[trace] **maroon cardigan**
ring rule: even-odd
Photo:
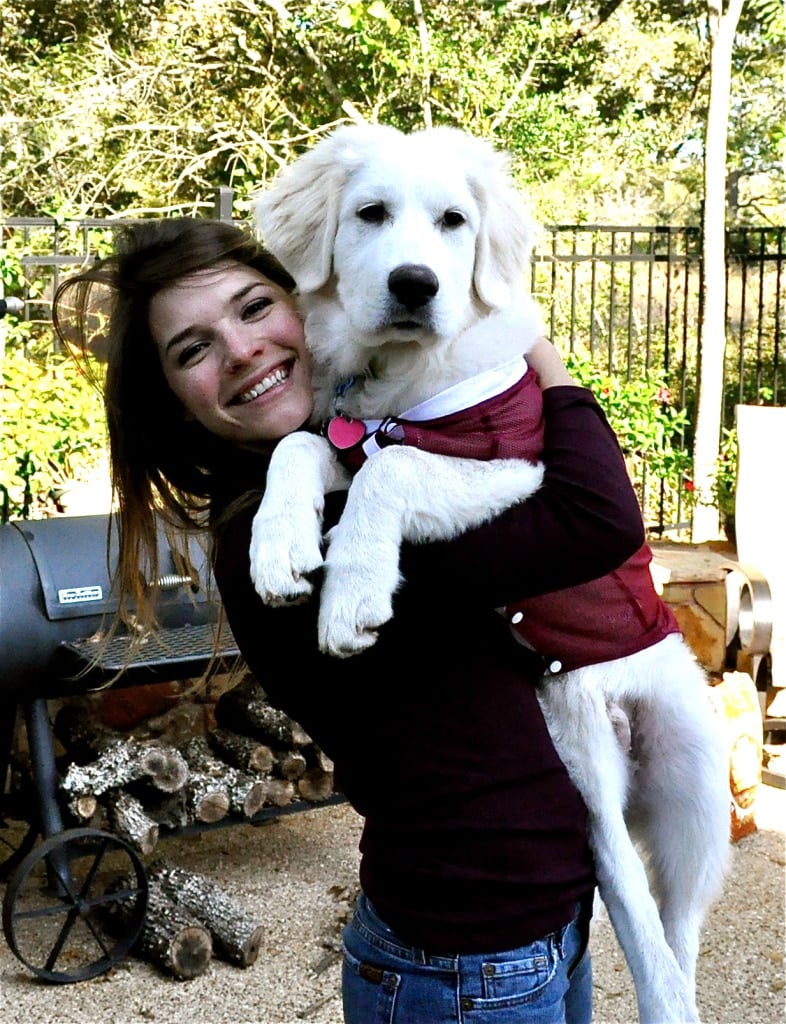
[[[450,542],[403,548],[401,563],[405,583],[395,598],[395,618],[382,629],[376,646],[348,660],[319,655],[316,643],[316,602],[285,609],[266,609],[254,592],[247,567],[253,507],[240,514],[216,536],[215,573],[232,629],[248,664],[274,704],[296,719],[335,762],[337,784],[365,820],[361,843],[360,883],[380,914],[404,940],[433,952],[460,953],[507,950],[530,942],[570,921],[576,902],[592,893],[595,881],[586,828],[586,811],[553,747],[535,695],[540,664],[512,637],[507,622],[494,610],[518,598],[578,584],[611,571],[640,548],[645,538],[640,510],[616,440],[594,398],[583,388],[562,386],[544,391],[546,475],[542,489],[525,503]],[[238,492],[259,485],[259,464],[233,483]],[[330,495],[325,525],[335,521],[343,501]]]

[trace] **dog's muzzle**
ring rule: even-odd
[[[393,269],[388,278],[388,288],[402,307],[409,311],[417,310],[428,304],[436,295],[439,290],[439,281],[435,273],[428,266],[415,264],[403,264]]]

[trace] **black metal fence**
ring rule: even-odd
[[[543,230],[532,264],[532,289],[546,313],[551,336],[562,352],[587,356],[598,369],[625,383],[652,376],[662,379],[677,410],[684,410],[686,426],[676,442],[687,451],[692,443],[692,425],[695,421],[702,298],[701,230],[694,226],[664,226],[551,225]],[[726,234],[727,324],[723,425],[726,430],[733,428],[735,403],[784,404],[786,317],[785,227],[731,228]],[[50,325],[52,296],[63,274],[112,248],[112,233],[122,221],[90,219],[62,222],[49,218],[10,218],[0,219],[6,291],[24,300],[26,321],[55,344]],[[683,524],[682,494],[666,500],[663,481],[653,480],[641,492],[651,528],[661,531]],[[231,191],[217,190],[213,216],[231,219]]]
[[[701,230],[697,227],[653,226],[560,225],[547,227],[533,265],[533,289],[549,312],[552,336],[569,351],[584,347],[611,372],[631,377],[645,369],[658,368],[681,381],[680,392],[688,403],[696,400],[690,377],[697,365],[702,307]],[[727,334],[726,365],[727,419],[737,401],[782,404],[785,381],[784,344],[786,337],[786,227],[731,228],[726,234]]]

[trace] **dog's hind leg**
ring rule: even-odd
[[[693,990],[666,939],[657,905],[649,887],[647,875],[624,821],[629,775],[628,756],[620,745],[597,671],[585,669],[547,680],[542,685],[540,700],[555,746],[587,806],[600,892],[633,978],[641,1024],[683,1024],[698,1021]]]
[[[730,825],[727,746],[721,733],[718,714],[709,702],[707,681],[682,640],[674,635],[655,647],[657,678],[651,688],[651,699],[641,705],[636,727],[637,784],[630,801],[628,823],[646,851],[650,877],[660,908],[666,937],[691,985],[695,987],[695,975],[701,925],[710,904],[719,894],[728,863]]]

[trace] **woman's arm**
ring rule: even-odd
[[[514,599],[565,588],[597,578],[618,567],[646,542],[639,504],[626,470],[618,442],[590,391],[573,385],[555,349],[546,341],[527,357],[542,381],[544,406],[545,432],[543,456],[545,471],[542,487],[531,497],[488,523],[447,542],[403,547],[401,569],[407,586],[429,589],[436,597],[456,595],[485,607],[503,605]]]
[[[543,391],[551,387],[565,385],[571,386],[575,383],[554,345],[544,337],[540,337],[527,352],[527,361],[537,375],[539,385]]]

